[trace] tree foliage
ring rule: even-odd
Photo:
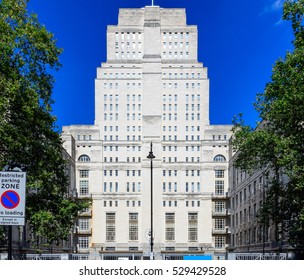
[[[52,33],[48,32],[46,28],[40,24],[36,15],[27,13],[27,0],[0,0],[0,167],[4,166],[10,161],[21,163],[25,165],[27,169],[26,217],[28,223],[36,235],[45,238],[50,243],[66,238],[77,213],[83,206],[71,198],[68,194],[68,179],[65,173],[66,163],[63,157],[62,142],[54,124],[55,118],[52,114],[52,91],[54,83],[54,79],[50,72],[60,69],[59,56],[63,51],[56,46],[56,41]]]
[[[304,29],[303,25],[304,11],[304,0],[288,1],[284,3],[283,20],[291,20],[294,36],[293,44],[295,50],[287,52],[284,59],[280,58],[274,65],[271,81],[267,84],[263,93],[257,95],[255,106],[262,121],[256,129],[244,124],[241,116],[234,119],[234,135],[233,146],[234,150],[239,152],[236,161],[236,165],[243,170],[252,171],[259,169],[267,170],[272,173],[268,194],[263,209],[262,217],[273,220],[276,224],[281,224],[288,235],[291,244],[299,246],[304,244],[304,113]],[[283,185],[280,179],[282,172],[288,176],[288,183]]]

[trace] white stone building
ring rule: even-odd
[[[92,197],[92,208],[80,215],[78,223],[78,252],[89,253],[98,257],[116,259],[123,254],[149,258],[151,254],[149,235],[151,228],[151,206],[150,161],[147,157],[152,143],[154,156],[153,163],[153,231],[154,241],[153,254],[156,259],[168,257],[172,259],[181,257],[188,254],[205,254],[220,258],[224,257],[228,239],[227,215],[228,165],[228,142],[231,132],[231,125],[209,125],[209,80],[207,74],[207,68],[197,61],[197,26],[186,25],[186,14],[184,9],[163,9],[157,6],[149,6],[138,9],[119,9],[118,25],[107,27],[107,61],[98,68],[95,83],[95,125],[75,125],[63,127],[64,147],[75,160],[76,168],[76,179],[79,198]]]

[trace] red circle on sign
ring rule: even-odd
[[[4,208],[11,209],[13,209],[19,205],[20,201],[20,197],[18,193],[12,190],[8,190],[3,193],[1,197],[1,204],[2,204]]]

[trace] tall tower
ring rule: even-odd
[[[120,9],[119,14],[118,25],[107,27],[107,61],[98,68],[95,83],[95,126],[77,126],[63,127],[64,135],[70,135],[76,139],[75,150],[76,169],[79,173],[77,180],[79,193],[84,185],[88,186],[88,192],[93,198],[92,217],[84,222],[91,230],[89,236],[83,236],[89,250],[109,258],[119,253],[130,254],[135,253],[142,257],[149,256],[150,252],[151,204],[150,163],[148,157],[151,142],[155,158],[153,162],[153,221],[154,257],[160,259],[165,257],[180,258],[186,254],[223,254],[227,243],[226,218],[212,215],[215,205],[222,205],[221,211],[226,209],[226,199],[228,160],[228,140],[231,126],[209,126],[209,80],[207,76],[207,68],[197,61],[197,26],[186,25],[186,14],[184,9],[163,9],[157,6],[149,6],[141,9]],[[217,225],[222,231],[212,230]],[[88,156],[87,161],[82,160],[82,156]],[[65,145],[71,150],[68,140]],[[88,177],[80,177],[85,173]]]

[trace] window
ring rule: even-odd
[[[138,240],[138,213],[129,213],[129,240],[135,241]]]
[[[84,209],[79,213],[84,214],[90,214],[91,213],[90,208],[86,208]]]
[[[175,240],[175,214],[173,213],[165,213],[165,238],[167,241],[171,241]]]
[[[199,248],[197,247],[188,247],[188,250],[191,251],[199,251]]]
[[[90,162],[90,157],[86,155],[81,155],[78,159],[78,161],[83,162]]]
[[[215,178],[224,178],[224,170],[215,170]]]
[[[87,236],[82,236],[78,237],[78,242],[79,250],[84,250],[89,249],[89,237]]]
[[[225,228],[225,219],[215,219],[215,230],[224,230]]]
[[[215,236],[215,249],[224,249],[225,247],[226,240],[225,236]]]
[[[197,241],[198,237],[197,232],[198,234],[198,214],[196,213],[188,213],[188,240],[191,241]]]
[[[106,240],[109,241],[114,241],[115,239],[115,213],[106,213]]]
[[[105,247],[105,251],[115,251],[115,247]]]
[[[222,155],[218,155],[214,157],[214,161],[217,162],[222,162],[226,161],[226,158]]]
[[[81,196],[85,196],[89,195],[89,181],[87,180],[80,180],[79,185],[79,192],[80,190],[79,195]]]
[[[172,183],[170,181],[168,184],[168,192],[172,192]]]
[[[218,201],[220,202],[215,202],[215,213],[224,213],[225,211],[225,202],[223,201]]]
[[[89,219],[79,219],[78,222],[79,230],[82,231],[88,231],[89,229]]]
[[[224,181],[222,180],[215,180],[215,194],[218,195],[224,195]]]
[[[79,174],[80,178],[88,178],[89,176],[89,170],[79,170]]]
[[[165,251],[175,251],[175,247],[165,247]],[[169,256],[168,259],[170,259]]]

